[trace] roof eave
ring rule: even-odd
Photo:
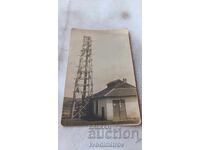
[[[136,97],[136,95],[127,95],[125,96],[110,96],[96,97],[91,98],[93,99],[97,99],[98,101],[98,99],[111,98],[116,98],[129,97]]]

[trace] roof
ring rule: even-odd
[[[131,85],[132,84],[127,83],[126,79],[123,79],[123,81],[119,79],[112,81],[108,83],[107,82],[107,87],[110,88],[117,87],[115,88],[119,87],[123,87],[121,88],[125,87],[124,88],[128,87],[126,88],[135,87]]]
[[[118,79],[108,83],[106,88],[103,90],[93,95],[94,100],[95,99],[98,98],[98,99],[110,97],[123,97],[136,96],[137,94],[136,89],[137,88],[132,85],[128,83],[127,83],[125,79],[123,81]]]
[[[136,94],[136,88],[117,88],[110,91],[110,92],[105,95],[108,96],[120,96],[118,97],[124,96],[122,97],[127,96],[135,96]]]

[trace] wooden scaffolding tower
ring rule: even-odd
[[[90,36],[83,36],[83,43],[79,60],[79,63],[77,72],[75,80],[73,95],[73,101],[71,115],[71,119],[77,118],[81,118],[87,115],[88,111],[88,108],[87,108],[90,101],[90,99],[93,93],[93,80],[92,61],[92,41]]]

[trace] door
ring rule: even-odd
[[[113,100],[113,120],[126,120],[127,117],[125,104],[125,100],[119,99],[121,100]]]
[[[98,117],[98,100],[96,100],[96,114]]]
[[[103,106],[102,108],[102,120],[106,119],[105,118],[105,111]]]

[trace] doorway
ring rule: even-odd
[[[105,111],[103,106],[102,109],[102,120],[105,120]]]
[[[125,100],[121,99],[119,100],[113,100],[113,120],[126,120],[127,118],[126,109],[125,104]]]

